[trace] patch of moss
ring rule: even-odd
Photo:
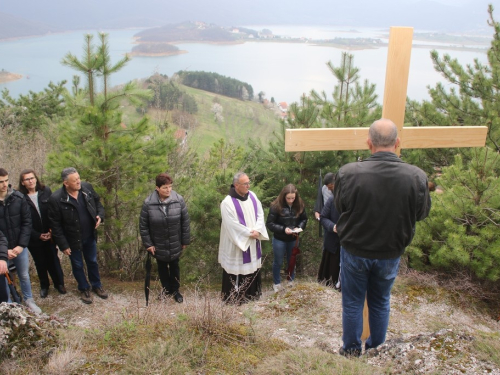
[[[323,292],[325,287],[318,284],[310,283],[305,284],[298,284],[292,288],[280,293],[275,293],[270,299],[271,302],[268,306],[277,313],[294,313],[303,308],[308,308],[315,305],[318,297]]]
[[[261,362],[266,360],[266,358],[270,358],[285,350],[289,349],[289,346],[281,340],[269,338],[259,337],[254,344],[240,343],[234,343],[231,345],[226,345],[220,342],[211,343],[207,351],[205,359],[205,364],[206,374],[221,374],[248,373],[248,370],[255,367]]]

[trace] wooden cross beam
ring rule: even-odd
[[[425,127],[403,127],[412,43],[413,28],[405,27],[391,27],[390,32],[382,117],[393,121],[397,126],[400,139],[400,146],[396,151],[399,156],[401,148],[409,149],[416,148],[444,148],[467,147],[484,147],[488,129],[484,126]],[[285,151],[314,151],[337,150],[367,150],[368,128],[322,128],[318,129],[287,129],[285,135]],[[368,314],[368,308],[365,300],[363,331],[361,339],[365,340],[369,337]]]
[[[484,147],[488,128],[484,126],[458,126],[436,127],[403,127],[405,110],[411,51],[413,28],[403,27],[391,27],[388,51],[388,60],[387,64],[382,117],[392,120],[396,124],[401,142],[397,152],[399,156],[400,149],[433,148],[478,147]],[[287,129],[285,133],[285,151],[289,152],[298,151],[355,150],[367,150],[368,128],[317,128],[315,129]]]

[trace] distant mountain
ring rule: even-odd
[[[58,28],[38,21],[32,21],[16,16],[0,12],[0,39],[5,39],[19,37],[23,37],[37,35],[41,35],[46,34],[51,32],[62,31]]]
[[[487,28],[487,5],[492,0],[460,0],[454,6],[450,0],[352,0],[343,2],[332,0],[275,0],[271,2],[267,0],[240,1],[230,0],[184,0],[180,1],[164,0],[88,0],[84,1],[52,0],[3,0],[0,4],[0,11],[66,30],[72,29],[146,27],[155,27],[187,20],[208,22],[225,26],[238,25],[267,25],[280,24],[362,26],[369,27],[412,26],[420,30],[447,31],[467,31]],[[22,24],[16,30],[23,31]]]
[[[177,24],[171,24],[161,27],[146,29],[134,35],[139,38],[139,42],[154,43],[162,42],[164,43],[194,41],[217,42],[233,42],[237,40],[236,36],[228,30],[212,25],[208,25],[201,22],[197,23],[191,22],[185,22]]]

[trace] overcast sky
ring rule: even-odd
[[[94,27],[111,28],[160,26],[169,23],[177,23],[188,20],[197,20],[229,26],[264,24],[338,25],[349,26],[388,27],[392,25],[411,26],[420,29],[451,31],[466,31],[482,27],[487,28],[487,4],[492,2],[500,13],[500,0],[341,0],[251,0],[96,0],[0,0],[0,12],[63,29],[73,29]]]

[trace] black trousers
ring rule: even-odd
[[[42,243],[40,247],[30,247],[29,250],[33,258],[40,282],[40,287],[43,289],[48,289],[50,285],[48,274],[50,276],[54,286],[64,285],[64,276],[58,256],[56,245],[48,241]]]
[[[163,288],[163,292],[167,294],[173,294],[179,290],[180,284],[180,276],[179,259],[170,262],[166,262],[156,259],[157,261],[159,277]]]
[[[8,300],[8,295],[7,288],[8,290],[6,279],[4,275],[0,275],[0,303],[3,302],[7,302]]]
[[[235,304],[242,304],[252,300],[258,300],[262,294],[261,289],[261,274],[260,269],[251,274],[245,275],[238,275],[228,274],[223,268],[222,289],[222,298],[224,302]]]

